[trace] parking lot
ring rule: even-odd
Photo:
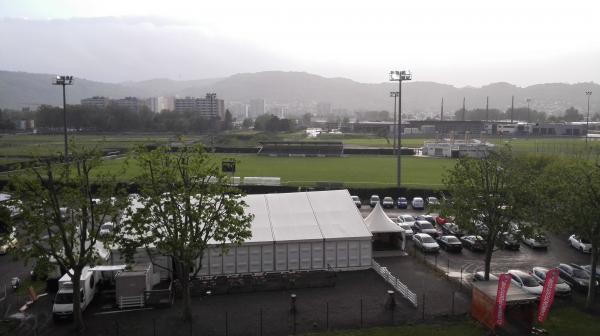
[[[584,254],[571,248],[567,241],[569,234],[562,234],[548,233],[549,245],[548,249],[534,249],[522,243],[519,250],[514,251],[508,250],[498,250],[494,252],[491,264],[491,273],[500,273],[512,269],[527,271],[536,266],[549,267],[556,267],[560,263],[573,263],[581,265],[586,265],[590,263],[590,254]],[[447,252],[442,250],[437,254],[423,255],[420,251],[416,251],[416,258],[425,258],[432,264],[451,277],[464,281],[470,281],[474,272],[484,270],[484,254],[480,252],[474,252],[463,248],[460,253]],[[417,215],[426,214],[427,210],[395,209],[385,209],[386,214],[392,219],[402,214]],[[364,218],[371,212],[372,208],[368,205],[363,205],[360,210]],[[412,241],[407,243],[407,251],[415,253]],[[430,214],[436,218],[436,213]],[[436,226],[440,232],[440,227]]]

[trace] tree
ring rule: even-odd
[[[23,225],[13,222],[10,231],[14,232],[18,243],[14,248],[15,256],[26,259],[53,257],[59,265],[69,273],[73,284],[73,313],[76,329],[81,332],[84,328],[80,306],[80,280],[84,267],[92,265],[99,259],[98,247],[102,242],[99,232],[102,224],[107,221],[116,221],[125,199],[117,185],[115,175],[103,173],[101,155],[99,150],[79,148],[72,142],[72,156],[66,161],[59,158],[40,159],[37,165],[10,177],[10,186],[14,192],[9,204],[21,210]]]
[[[129,220],[124,221],[119,239],[124,254],[130,261],[138,249],[145,249],[153,260],[153,255],[164,255],[171,258],[174,266],[170,271],[175,273],[182,287],[184,305],[183,314],[184,320],[191,320],[190,278],[196,277],[202,266],[202,259],[210,242],[217,242],[222,248],[227,249],[227,244],[238,244],[251,236],[250,225],[253,216],[244,213],[245,204],[241,198],[241,191],[230,185],[228,179],[210,159],[202,146],[186,147],[175,153],[168,153],[166,146],[149,151],[142,147],[135,150],[132,157],[141,168],[141,174],[135,178],[140,188],[139,202],[145,206],[136,211],[128,210]]]
[[[242,123],[242,128],[247,129],[248,129],[253,126],[254,123],[252,119],[250,118],[245,118]]]
[[[225,130],[231,130],[233,127],[233,118],[231,112],[227,109],[225,112],[223,128]]]
[[[578,110],[573,107],[570,107],[570,108],[566,110],[564,116],[564,120],[568,122],[582,121],[584,117],[580,114]]]
[[[592,246],[590,258],[591,272],[591,278],[595,279],[597,271],[596,267],[600,250],[600,166],[585,159],[570,160],[555,158],[554,162],[548,166],[538,180],[538,190],[540,207],[539,218],[556,231],[571,233],[590,240]],[[595,281],[590,281],[586,302],[586,308],[592,308],[595,300]]]
[[[529,218],[531,203],[527,198],[531,197],[534,189],[530,177],[536,166],[514,156],[509,147],[490,152],[485,158],[479,159],[465,157],[460,159],[455,166],[444,176],[443,181],[449,193],[451,198],[442,200],[439,210],[446,215],[454,217],[456,222],[461,228],[478,235],[482,236],[486,243],[484,262],[485,266],[485,280],[489,278],[491,259],[496,246],[504,234],[516,234],[518,229],[513,223],[524,221]]]

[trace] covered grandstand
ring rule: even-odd
[[[342,142],[338,141],[283,141],[279,142],[260,142],[261,147],[258,152],[259,155],[274,156],[291,156],[314,157],[337,157],[343,155],[344,146]]]

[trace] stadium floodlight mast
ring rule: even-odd
[[[63,120],[64,140],[64,144],[65,160],[69,159],[68,158],[68,147],[67,128],[67,124],[66,111],[67,107],[66,100],[66,91],[65,86],[73,84],[73,76],[57,75],[52,84],[54,85],[58,85],[62,86],[63,100]]]
[[[526,98],[527,105],[528,119],[528,123],[531,123],[531,118],[530,111],[531,113],[530,106],[530,102],[533,100],[530,98]]]
[[[587,97],[587,112],[586,131],[586,147],[588,143],[589,124],[590,112],[590,98],[592,94],[592,91],[586,91],[585,93]]]
[[[401,132],[402,134],[401,126],[402,118],[401,114],[402,108],[401,99],[402,95],[401,87],[402,81],[407,81],[412,79],[412,74],[408,71],[403,70],[401,71],[390,71],[390,81],[398,81],[398,120],[397,125],[398,133],[397,131],[398,143],[398,150],[396,151],[397,163],[397,187],[400,188],[401,184]]]
[[[394,117],[393,126],[393,152],[394,156],[396,154],[397,146],[397,131],[398,133],[397,125],[396,104],[396,97],[399,97],[399,92],[395,91],[391,91],[389,96],[394,98],[394,106],[393,113]]]

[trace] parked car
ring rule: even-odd
[[[476,222],[478,223],[475,223],[475,231],[476,231],[478,235],[487,236],[487,235],[489,232],[489,231],[488,227],[484,224],[480,222]]]
[[[570,245],[577,250],[583,253],[591,253],[592,244],[591,243],[588,239],[584,238],[582,238],[574,234],[570,236],[568,240]]]
[[[456,237],[452,235],[443,235],[437,239],[437,241],[440,246],[440,248],[445,250],[449,252],[461,252],[462,250],[462,244],[457,237]]]
[[[370,198],[370,205],[371,207],[375,207],[377,203],[381,202],[380,201],[380,197],[377,195],[372,195]]]
[[[583,291],[587,291],[587,289],[591,280],[591,275],[579,266],[574,264],[563,264],[561,263],[558,267],[560,273],[560,277],[570,284],[572,288],[578,290]]]
[[[407,209],[408,205],[408,202],[406,198],[404,197],[399,197],[397,200],[397,207],[400,209]]]
[[[512,284],[517,286],[521,288],[530,294],[540,296],[542,292],[543,288],[535,278],[529,274],[525,272],[518,270],[509,270],[508,272],[511,276],[511,280]]]
[[[589,265],[581,265],[580,267],[590,274],[591,277],[591,265],[587,264]],[[595,276],[597,280],[600,280],[600,267],[597,267]]]
[[[397,217],[399,222],[404,223],[410,223],[412,227],[413,226],[414,226],[415,219],[412,215],[404,214],[405,215],[400,215]]]
[[[99,231],[99,236],[103,237],[108,236],[114,231],[114,223],[110,222],[108,222],[103,224],[102,224]]]
[[[414,218],[418,221],[421,220],[427,221],[433,225],[436,223],[434,217],[430,215],[419,215]]]
[[[441,216],[442,215],[438,215],[435,219],[436,224],[441,225],[446,224],[444,223],[454,222],[453,218]]]
[[[411,207],[416,210],[424,210],[424,202],[423,198],[419,197],[414,197],[411,202]]]
[[[8,235],[8,237],[6,237],[5,242],[1,245],[0,246],[0,255],[4,255],[7,254],[8,250],[11,248],[15,247],[17,244],[16,231],[14,231],[10,233],[4,233]]]
[[[462,230],[460,228],[457,224],[448,222],[444,224],[440,225],[443,234],[449,235],[453,235],[459,238],[465,235],[465,232]]]
[[[439,205],[440,204],[439,200],[435,197],[427,197],[426,200],[426,204],[429,206],[435,205]]]
[[[461,243],[462,241],[463,247],[464,247],[472,251],[485,251],[486,245],[486,243],[484,239],[480,236],[471,235],[467,235],[460,238]]]
[[[438,234],[437,230],[432,224],[427,221],[419,220],[418,219],[415,223],[414,228],[416,232],[421,233],[425,233],[430,235],[435,238]]]
[[[501,233],[500,233],[498,238],[496,241],[498,246],[503,249],[512,250],[518,250],[520,249],[520,245],[518,240],[513,234],[505,232]]]
[[[426,252],[431,252],[435,253],[439,252],[439,246],[433,238],[429,235],[425,233],[417,233],[413,236],[413,240],[414,242],[416,247],[420,249],[425,253]]]
[[[486,281],[485,278],[485,272],[483,271],[477,271],[479,272],[475,272],[473,276],[473,281]],[[489,281],[498,281],[498,276],[495,275],[491,273],[489,275]]]
[[[549,246],[549,242],[547,238],[544,234],[538,233],[540,234],[536,234],[529,237],[522,236],[522,240],[524,244],[532,248],[546,248]]]
[[[360,199],[359,196],[354,195],[352,196],[351,197],[353,201],[357,207],[357,208],[361,208],[362,204]]]
[[[394,208],[394,201],[392,197],[384,197],[382,204],[384,208]]]
[[[406,239],[411,239],[413,235],[413,225],[410,223],[398,223],[398,227],[399,225],[405,232],[405,236],[408,238]]]
[[[530,270],[530,275],[536,279],[540,285],[544,285],[546,279],[546,275],[549,270],[548,268],[540,267],[533,267],[531,271]],[[558,281],[555,288],[555,295],[560,296],[565,296],[571,294],[571,286],[567,283],[561,278],[559,277]]]

